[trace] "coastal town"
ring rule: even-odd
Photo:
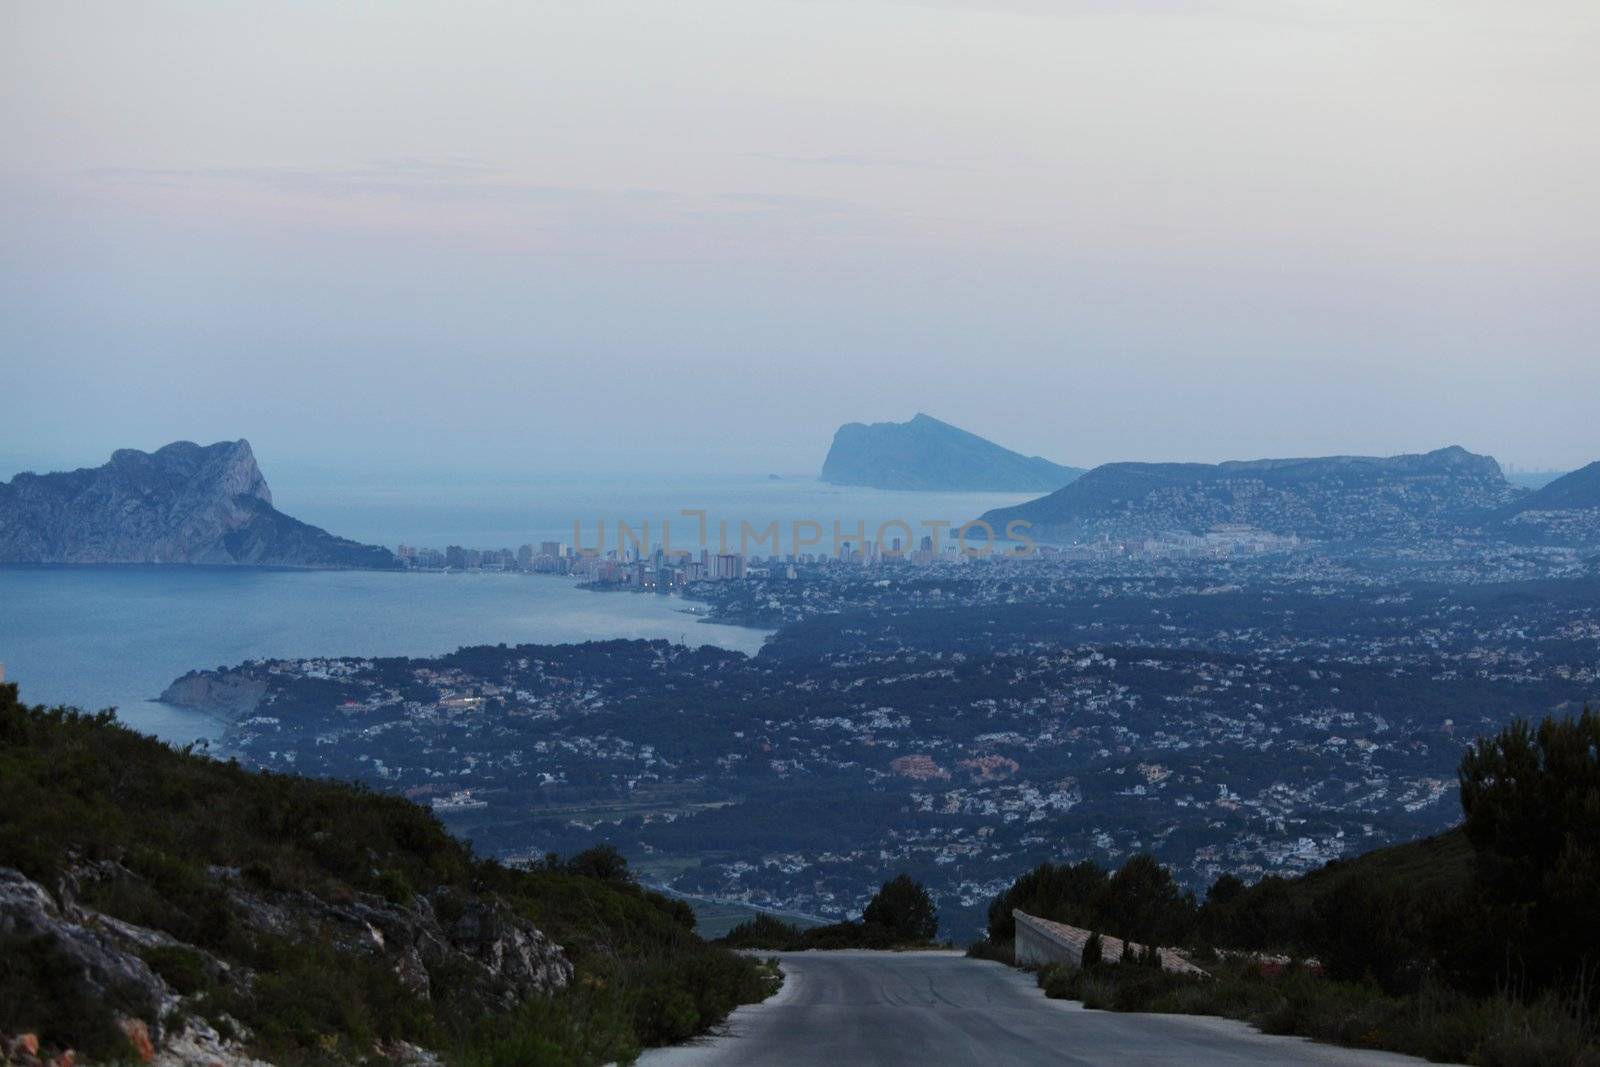
[[[643,641],[464,649],[436,659],[306,659],[257,662],[192,676],[195,689],[244,685],[255,701],[236,715],[214,749],[261,767],[357,779],[426,803],[476,845],[513,860],[610,839],[659,883],[686,894],[827,918],[854,914],[883,872],[909,870],[927,882],[955,921],[974,922],[999,885],[1041,859],[1117,861],[1151,851],[1197,892],[1225,872],[1249,879],[1308,871],[1335,859],[1444,829],[1458,819],[1455,767],[1466,743],[1518,716],[1579,707],[1600,685],[1600,575],[1581,556],[1508,549],[1451,560],[1444,554],[1383,567],[1301,551],[1264,558],[1121,558],[1111,567],[1065,556],[745,562],[741,575],[692,581],[680,590],[717,618],[777,629],[758,655]],[[1458,569],[1478,580],[1449,582]]]

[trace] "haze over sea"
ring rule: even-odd
[[[583,591],[569,578],[492,573],[396,573],[173,566],[0,566],[0,659],[28,702],[119,708],[119,717],[136,728],[179,743],[220,734],[220,724],[208,717],[161,704],[153,698],[183,672],[255,659],[328,655],[435,655],[469,644],[559,643],[616,638],[660,638],[757,652],[766,632],[703,622],[692,616],[697,604],[676,597]],[[828,486],[811,479],[725,476],[716,478],[580,479],[511,484],[410,487],[291,483],[274,485],[275,502],[287,513],[346,537],[373,543],[499,548],[546,540],[571,541],[573,519],[583,522],[583,545],[594,547],[597,519],[606,520],[607,547],[615,547],[615,522],[650,523],[652,540],[660,541],[660,520],[673,521],[673,546],[696,549],[697,521],[679,516],[682,509],[704,509],[712,531],[726,518],[736,539],[741,520],[760,528],[778,521],[787,545],[791,523],[806,519],[822,524],[826,552],[837,520],[847,536],[864,522],[871,538],[880,522],[898,518],[919,532],[924,520],[961,522],[990,508],[1024,500],[1027,495],[893,492]]]

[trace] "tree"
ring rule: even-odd
[[[1013,909],[1018,908],[1031,915],[1091,929],[1102,925],[1098,908],[1108,877],[1107,873],[1094,862],[1086,860],[1073,865],[1042,864],[1021,876],[991,903],[988,913],[988,937],[995,943],[1013,940],[1015,935]]]
[[[1224,906],[1236,899],[1245,891],[1246,885],[1238,876],[1231,873],[1225,873],[1214,882],[1207,893],[1206,900],[1206,905]]]
[[[1200,914],[1200,929],[1203,936],[1214,944],[1240,949],[1265,949],[1304,948],[1304,919],[1288,881],[1279,876],[1267,876],[1253,886],[1232,894],[1232,886],[1224,886],[1230,875],[1219,879]]]
[[[863,912],[863,921],[867,924],[882,927],[893,932],[899,941],[914,943],[926,943],[935,939],[938,931],[937,913],[934,904],[922,885],[904,873],[882,886]]]
[[[571,873],[610,882],[632,882],[632,877],[627,861],[615,847],[609,844],[600,844],[575,854],[566,864]]]
[[[1091,932],[1084,946],[1080,961],[1081,967],[1086,970],[1091,970],[1099,966],[1103,960],[1103,945],[1101,935],[1097,932]]]
[[[1196,911],[1193,899],[1180,889],[1171,872],[1150,855],[1142,854],[1130,858],[1105,886],[1101,908],[1107,931],[1123,938],[1155,943],[1174,943],[1183,939],[1192,927]]]
[[[1507,976],[1537,986],[1577,979],[1582,969],[1600,963],[1600,825],[1600,717],[1586,708],[1578,718],[1546,718],[1536,729],[1520,720],[1492,739],[1479,740],[1463,757],[1459,774],[1466,833],[1475,850],[1475,883],[1489,909],[1507,959],[1519,964],[1521,973]]]

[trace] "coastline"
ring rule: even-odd
[[[254,660],[330,657],[439,656],[460,648],[499,643],[559,645],[611,639],[662,639],[695,646],[708,644],[754,655],[771,630],[722,623],[674,604],[580,595],[571,581],[531,582],[498,581],[496,572],[459,574],[451,581],[404,581],[390,570],[271,568],[243,565],[125,564],[0,564],[0,657],[7,680],[19,683],[24,701],[39,704],[117,710],[120,722],[179,745],[218,735],[219,719],[159,700],[171,684],[192,671]],[[686,614],[710,626],[688,627]]]

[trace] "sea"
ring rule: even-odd
[[[235,665],[248,659],[318,656],[437,655],[471,644],[564,643],[617,638],[659,638],[756,654],[768,632],[705,621],[696,603],[674,596],[581,590],[570,577],[508,573],[406,573],[145,565],[64,566],[0,565],[0,663],[27,703],[66,704],[93,710],[112,708],[131,727],[179,744],[220,735],[221,724],[205,715],[161,704],[156,698],[173,679],[192,669]],[[802,536],[819,536],[822,544],[801,551],[830,551],[837,531],[845,541],[919,539],[931,523],[962,523],[988,509],[1020,502],[1031,494],[890,492],[833,486],[800,477],[667,475],[648,478],[570,478],[433,485],[355,485],[329,480],[273,485],[275,504],[286,513],[357,541],[387,545],[516,549],[520,544],[559,541],[586,547],[616,548],[619,520],[637,534],[649,523],[648,541],[699,552],[703,516],[707,545],[715,553],[727,523],[727,545],[737,551],[741,524],[763,531],[776,522],[784,553],[799,522]],[[754,554],[768,555],[768,541],[752,547]]]

